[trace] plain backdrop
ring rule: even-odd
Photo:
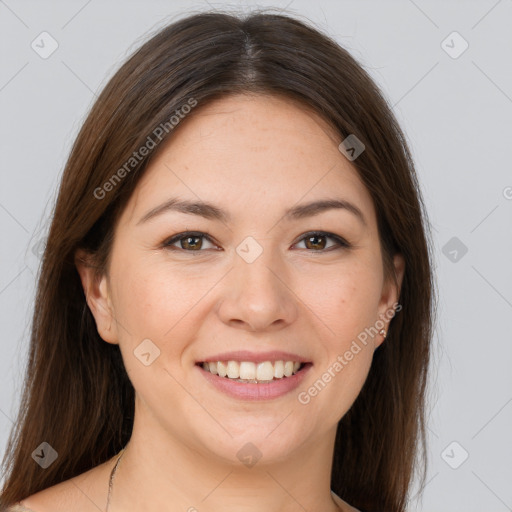
[[[49,1],[0,0],[0,94],[1,122],[0,223],[1,229],[0,264],[0,451],[2,455],[18,404],[26,358],[35,280],[48,217],[70,146],[96,95],[127,55],[147,38],[148,33],[188,12],[211,9],[246,11],[259,5],[279,8],[306,17],[348,49],[370,73],[383,90],[407,136],[413,153],[434,234],[435,268],[439,291],[439,307],[430,395],[428,483],[421,501],[414,499],[408,510],[446,512],[500,512],[512,509],[512,371],[512,177],[511,164],[512,110],[512,1],[333,1],[220,2],[79,0]]]

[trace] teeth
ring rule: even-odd
[[[225,364],[223,363],[225,362],[217,362],[217,368],[218,374],[219,376],[224,377],[227,375],[227,369]],[[208,367],[208,363],[204,363],[207,365]]]
[[[274,364],[274,377],[277,378],[283,378],[284,374],[284,362],[282,361],[276,361]]]
[[[230,361],[204,362],[202,365],[203,369],[221,377],[225,377],[243,382],[269,382],[275,379],[280,379],[284,377],[289,377],[299,371],[302,363],[291,361],[284,361],[280,360],[274,362],[268,361],[257,363],[246,361],[239,362],[237,361]]]
[[[274,368],[271,362],[267,361],[266,362],[262,362],[258,364],[256,374],[256,379],[260,381],[269,381],[273,380],[274,376]]]
[[[285,377],[288,377],[292,375],[293,371],[293,362],[291,361],[286,361],[284,365],[284,373]]]
[[[247,379],[252,380],[256,378],[256,367],[255,363],[251,362],[241,362],[239,366],[239,375],[237,375],[233,378]],[[231,377],[230,375],[227,376]]]
[[[227,366],[227,376],[232,379],[240,378],[240,366],[238,362],[234,361],[228,361]]]

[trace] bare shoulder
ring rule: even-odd
[[[332,491],[331,490],[331,494],[336,504],[342,512],[359,512],[359,510],[353,507],[343,500],[336,494]]]
[[[112,465],[112,461],[108,461],[82,474],[36,493],[28,497],[6,511],[9,512],[70,512],[96,512],[105,510],[108,488],[108,479]]]
[[[6,512],[35,512],[30,509],[20,504],[17,504],[7,509]]]

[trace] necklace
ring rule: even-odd
[[[126,447],[122,449],[120,454],[111,472],[109,479],[109,485],[107,498],[106,511],[107,512],[109,508],[111,496],[113,485],[114,479],[118,466],[125,451]]]

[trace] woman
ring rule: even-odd
[[[122,66],[96,101],[74,145],[62,179],[40,275],[33,322],[29,364],[21,408],[4,461],[7,474],[0,505],[38,512],[105,510],[129,512],[139,510],[404,511],[413,474],[423,453],[425,391],[433,317],[433,285],[427,223],[410,153],[400,128],[373,81],[345,50],[307,24],[287,16],[258,13],[242,18],[220,13],[204,13],[185,18],[159,31]]]

